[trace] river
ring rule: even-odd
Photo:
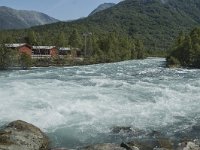
[[[48,134],[54,146],[65,146],[71,148],[78,146],[96,143],[109,142],[119,142],[123,140],[129,140],[127,136],[112,134],[110,129],[115,126],[129,126],[144,131],[152,130],[165,132],[165,134],[172,137],[186,131],[190,132],[192,127],[200,124],[200,70],[194,69],[170,69],[164,67],[165,59],[161,58],[150,58],[143,60],[135,60],[109,64],[102,64],[87,66],[61,67],[33,68],[30,70],[17,70],[0,72],[0,125],[19,119],[33,124],[39,127]]]

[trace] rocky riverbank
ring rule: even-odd
[[[69,150],[71,149],[63,148],[52,148],[50,145],[50,141],[46,135],[37,127],[33,125],[23,121],[19,120],[12,122],[7,125],[0,130],[0,150]],[[154,131],[148,135],[154,138],[151,138],[139,140],[138,140],[127,142],[128,143],[122,142],[121,144],[111,143],[104,143],[82,147],[79,147],[75,149],[77,150],[200,150],[200,140],[197,139],[193,140],[184,140],[180,141],[177,145],[172,141],[170,139],[164,138],[160,136],[159,132]],[[142,134],[144,134],[144,132],[139,130],[135,130],[129,127],[113,127],[112,131],[110,131],[117,134],[120,133],[129,133],[129,135],[134,136],[138,136]],[[199,129],[197,125],[195,128]]]

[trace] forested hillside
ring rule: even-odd
[[[79,33],[88,32],[92,32],[98,34],[110,32],[114,31],[123,34],[142,39],[144,41],[146,49],[150,49],[154,50],[157,49],[161,50],[169,48],[173,39],[177,36],[179,32],[183,31],[187,31],[196,26],[200,24],[200,0],[137,0],[125,0],[115,6],[83,19],[68,23],[59,23],[33,28],[34,31],[40,32],[47,33],[51,35],[55,35],[62,30],[67,35],[71,31],[76,28]]]
[[[70,46],[78,47],[83,49],[87,49],[88,56],[98,57],[102,54],[104,58],[110,55],[116,60],[131,59],[134,54],[131,54],[139,44],[142,48],[142,43],[144,43],[144,48],[149,52],[157,50],[166,50],[170,48],[176,36],[182,31],[187,32],[192,28],[200,25],[200,0],[125,0],[112,7],[85,18],[70,22],[61,22],[43,26],[33,27],[27,30],[3,31],[0,35],[5,38],[5,35],[9,36],[10,41],[15,42],[30,42],[31,40],[38,45],[47,45]],[[109,57],[109,61],[114,60]],[[71,42],[74,40],[80,42]],[[121,54],[126,52],[126,55]],[[86,46],[85,47],[85,41],[86,39]],[[71,43],[76,43],[72,45]],[[76,36],[73,34],[76,33]]]

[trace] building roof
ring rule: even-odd
[[[72,50],[68,47],[62,47],[58,49],[60,50],[58,51],[68,51]]]
[[[6,47],[11,48],[16,48],[21,47],[27,45],[26,43],[12,43],[8,44],[5,44]],[[29,47],[31,47],[30,45]]]
[[[55,48],[55,46],[33,46],[33,49],[51,49]]]

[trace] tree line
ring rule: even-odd
[[[183,33],[185,32],[181,32],[175,41],[174,45],[173,46],[169,52],[167,59],[167,65],[170,66],[176,66],[191,67],[200,68],[200,28],[195,28],[188,34]]]
[[[82,50],[82,56],[85,60],[81,64],[107,63],[112,62],[135,59],[141,59],[145,58],[146,54],[143,43],[141,40],[130,37],[126,35],[122,35],[116,32],[100,33],[99,34],[86,32],[84,33],[77,32],[79,31],[75,29],[68,34],[61,32],[59,34],[50,36],[50,35],[46,33],[41,33],[30,29],[26,30],[24,34],[18,33],[18,31],[10,32],[9,31],[1,32],[0,37],[1,46],[0,47],[0,56],[1,60],[0,68],[3,69],[9,66],[15,64],[14,59],[16,55],[16,51],[10,49],[4,46],[7,43],[25,43],[36,46],[41,45],[53,45],[59,47],[65,47],[78,48]],[[69,59],[62,59],[58,58],[52,61],[56,64],[66,64]],[[30,59],[27,58],[27,56],[22,55],[19,57],[31,67]],[[76,63],[71,59],[72,65],[76,65]],[[8,64],[6,62],[12,62],[12,64]],[[21,64],[25,64],[22,61]],[[10,34],[5,34],[7,32]],[[13,59],[12,61],[9,59]]]

